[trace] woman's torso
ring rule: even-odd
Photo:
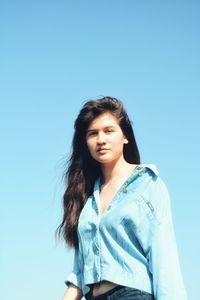
[[[94,283],[94,295],[103,293],[113,288],[118,284],[131,286],[148,292],[152,292],[152,281],[148,269],[148,262],[145,256],[144,250],[138,242],[137,238],[137,234],[144,239],[148,234],[148,223],[153,226],[155,219],[149,205],[141,195],[147,185],[152,181],[152,177],[157,175],[153,167],[149,169],[137,166],[137,168],[115,194],[106,194],[101,198],[101,183],[97,179],[93,193],[86,203],[82,211],[79,219],[78,232],[80,247],[80,253],[79,258],[81,263],[80,267],[82,271],[84,282],[87,285]],[[97,281],[102,283],[96,285]],[[101,202],[104,202],[101,207]]]

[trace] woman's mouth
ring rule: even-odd
[[[96,151],[101,154],[105,154],[108,150],[107,148],[101,148]]]

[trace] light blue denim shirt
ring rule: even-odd
[[[122,185],[101,217],[99,213],[99,202],[100,184],[101,180],[99,177],[95,182],[93,194],[89,197],[82,210],[79,219],[78,228],[79,250],[75,250],[73,271],[69,276],[65,282],[67,286],[71,282],[82,290],[84,296],[89,290],[88,284],[95,283],[103,280],[107,280],[122,285],[139,289],[153,294],[156,300],[186,300],[186,294],[180,269],[174,229],[172,217],[169,193],[163,180],[160,178],[159,173],[155,164],[144,164],[136,167],[132,173]]]

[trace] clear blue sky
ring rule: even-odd
[[[96,1],[92,0],[54,1],[50,0],[20,1],[3,0],[0,5],[0,92],[1,110],[0,123],[1,147],[0,166],[1,170],[0,209],[0,234],[1,238],[0,263],[0,278],[1,300],[32,300],[60,300],[65,290],[64,280],[71,270],[72,264],[72,254],[63,244],[55,241],[54,232],[62,217],[62,195],[64,187],[62,176],[66,159],[69,153],[73,131],[73,123],[84,101],[104,95],[119,97],[124,103],[132,120],[143,163],[155,163],[167,185],[171,195],[174,220],[181,264],[189,299],[196,299],[199,292],[200,249],[199,232],[200,223],[199,218],[200,204],[199,189],[200,151],[199,130],[200,100],[200,1],[108,0]]]

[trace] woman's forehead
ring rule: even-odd
[[[111,113],[110,112],[106,112],[98,116],[89,124],[88,129],[94,128],[95,129],[103,127],[117,126],[118,125],[118,121],[116,117]]]

